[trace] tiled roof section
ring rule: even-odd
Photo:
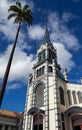
[[[23,113],[19,113],[13,112],[6,110],[0,110],[0,115],[5,116],[16,118],[23,118]]]

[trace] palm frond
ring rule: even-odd
[[[13,13],[9,14],[9,16],[7,18],[8,20],[12,18],[13,17],[17,16],[17,13]]]
[[[33,18],[31,17],[27,17],[25,16],[24,18],[26,22],[27,22],[29,26],[32,25]]]
[[[29,4],[28,6],[27,4],[23,6],[22,9],[23,12],[27,10],[29,8]]]
[[[14,5],[10,6],[10,7],[8,11],[18,12],[21,13],[21,9]]]
[[[19,21],[19,17],[17,15],[14,21],[14,23],[18,23]]]
[[[14,23],[19,23],[19,22],[21,23],[22,22],[23,23],[23,22],[27,22],[29,26],[32,25],[33,17],[32,17],[32,11],[29,9],[29,5],[27,4],[22,7],[21,7],[21,3],[20,2],[16,2],[16,5],[12,5],[10,6],[8,11],[12,11],[11,14],[8,16],[8,19],[12,18],[12,17],[15,17]],[[13,13],[12,13],[13,12]]]
[[[28,15],[33,13],[32,12],[30,9],[28,9],[23,12]]]
[[[21,3],[20,2],[16,2],[16,5],[21,8]]]
[[[27,10],[23,12],[23,16],[28,17],[32,17],[32,11],[31,10]]]

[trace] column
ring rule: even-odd
[[[29,81],[28,79],[28,84],[26,96],[25,108],[24,113],[23,124],[22,128],[23,130],[27,130],[27,125],[28,117],[28,113],[27,115],[28,107],[27,109],[28,102],[29,90]]]
[[[67,91],[65,94],[66,100],[65,98],[65,103],[68,108],[69,104],[68,95]]]
[[[77,104],[76,93],[75,91],[72,92],[74,104]]]
[[[69,105],[73,105],[74,104],[72,92],[69,90],[67,92],[68,95]]]
[[[49,130],[49,92],[48,83],[48,79],[47,68],[47,64],[46,67],[46,78],[45,91],[44,89],[45,93],[45,102],[44,100],[45,104],[45,130]]]
[[[2,130],[5,130],[5,125],[3,125],[2,128]]]
[[[76,96],[77,104],[79,104],[79,101],[78,96],[76,91]]]
[[[23,121],[23,130],[27,130],[27,125],[28,119],[28,115],[29,114],[25,113]]]
[[[28,120],[27,129],[25,130],[31,130],[31,115],[28,115]]]
[[[34,108],[35,104],[35,91],[33,94],[33,101],[32,105]]]
[[[74,105],[74,101],[72,91],[70,91],[70,93],[72,105]]]
[[[56,64],[54,60],[53,61],[53,80],[54,86],[53,84],[54,94],[54,102],[55,116],[55,130],[61,130],[61,126],[60,119],[61,118],[60,115],[61,117],[60,112],[59,99],[59,90],[57,84],[56,70]]]
[[[71,118],[72,117],[68,116],[68,130],[73,130],[73,128]]]
[[[67,115],[65,115],[65,130],[68,130],[69,127],[67,126],[69,126],[68,121]]]
[[[45,107],[45,130],[49,130],[49,91],[48,78],[48,61],[46,61],[45,72],[46,75],[45,80],[45,91],[44,89],[45,93],[45,101],[44,99]],[[46,58],[48,55],[48,50],[46,50]]]
[[[10,125],[8,128],[8,130],[12,130]]]
[[[25,114],[26,118],[25,119],[24,128],[22,129],[27,130],[31,130],[31,117],[33,116],[28,113],[28,109],[32,108],[34,106],[33,101],[33,85],[30,87],[32,87],[32,91],[30,92],[32,93],[30,97],[30,108],[28,108],[27,104],[28,106],[28,96],[27,94],[27,99],[26,110]],[[29,91],[29,89],[27,90]],[[29,92],[27,93],[29,94]],[[29,88],[29,85],[28,86]]]

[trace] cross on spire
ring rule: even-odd
[[[44,37],[44,44],[46,43],[50,44],[48,43],[51,43],[49,34],[47,24],[46,27]]]

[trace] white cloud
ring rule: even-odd
[[[68,72],[69,71],[75,66],[75,64],[72,58],[73,58],[71,53],[67,50],[63,44],[55,42],[53,42],[54,47],[58,50],[57,51],[58,62],[62,68],[67,68]]]
[[[73,50],[78,50],[80,48],[80,44],[78,39],[77,38],[73,33],[67,26],[67,22],[72,19],[77,17],[73,15],[69,12],[68,13],[64,12],[61,19],[60,18],[58,14],[54,12],[52,13],[50,13],[48,17],[48,27],[50,31],[50,36],[52,41],[59,42],[65,45],[66,48]],[[29,29],[28,30],[29,37],[34,40],[39,40],[43,38],[45,29],[43,29],[45,28],[39,25],[35,25],[33,26]]]
[[[35,25],[31,27],[28,29],[28,31],[29,37],[34,40],[39,40],[43,37],[44,33],[44,29],[39,25]]]
[[[32,70],[32,67],[34,63],[33,59],[33,55],[29,55],[29,56],[24,52],[23,52],[21,48],[17,47],[16,48],[16,49],[12,64],[9,76],[9,81],[18,80],[19,80],[23,81],[25,77],[26,79],[28,75]],[[4,78],[3,77],[5,70],[8,60],[8,58],[10,54],[11,49],[11,45],[9,45],[7,49],[4,53],[5,54],[0,54],[0,78]]]
[[[18,83],[14,83],[14,84],[7,86],[6,90],[7,89],[8,90],[12,90],[13,88],[13,90],[21,88],[21,85]]]
[[[75,16],[74,16],[70,13],[65,13],[67,12],[63,13],[61,20],[58,15],[59,14],[52,12],[54,13],[50,13],[48,19],[48,26],[50,33],[50,37],[54,44],[57,49],[58,59],[58,61],[62,68],[67,68],[69,72],[75,65],[75,63],[74,63],[72,54],[68,51],[71,49],[71,50],[75,50],[75,51],[79,49],[80,45],[80,44],[76,36],[71,32],[67,26],[67,24],[66,23],[73,18],[75,18]],[[34,40],[41,40],[39,39],[43,38],[44,32],[44,28],[39,25],[33,25],[35,26],[31,26],[33,27],[27,31],[29,31],[28,34],[29,32],[29,37]]]
[[[58,55],[58,59],[59,63],[63,68],[66,67],[67,67],[69,71],[70,71],[73,66],[75,65],[72,59],[72,54],[66,49],[79,49],[79,42],[76,36],[72,33],[71,32],[67,26],[64,22],[68,22],[72,17],[72,13],[71,15],[69,12],[68,17],[66,13],[64,13],[61,19],[59,18],[58,14],[53,12],[54,13],[50,13],[48,19],[48,23],[50,32],[51,40],[56,41],[54,44],[57,49]],[[33,59],[33,55],[27,55],[23,50],[24,48],[28,48],[27,44],[24,41],[25,37],[24,33],[20,32],[18,44],[18,46],[16,48],[16,49],[12,65],[9,77],[9,81],[17,80],[21,80],[22,82],[26,77],[27,79],[28,74],[32,71],[32,67],[34,63]],[[7,20],[8,12],[8,8],[10,4],[13,4],[13,0],[11,1],[5,0],[1,0],[0,3],[0,33],[3,33],[5,37],[9,40],[14,40],[17,28],[17,26],[13,24],[13,19],[9,21]],[[28,32],[30,39],[36,40],[40,40],[44,35],[44,33],[45,29],[39,25],[35,25],[28,29]],[[0,55],[0,77],[2,80],[8,60],[11,48],[11,45],[9,45],[5,52],[1,54]],[[11,88],[16,88],[16,84]],[[33,3],[31,3],[33,9]],[[29,45],[29,49],[31,48]],[[23,4],[25,2],[24,0]],[[19,46],[20,45],[21,43],[21,46]],[[62,59],[63,57],[63,61]]]
[[[50,30],[51,30],[51,39],[54,41],[62,43],[69,49],[76,50],[78,50],[80,46],[79,40],[77,38],[69,29],[66,24],[62,21],[64,19],[65,20],[70,18],[66,18],[65,19],[65,15],[63,15],[64,18],[60,19],[57,13],[50,13],[48,21]]]
[[[63,23],[64,22],[68,22],[74,18],[76,18],[72,13],[68,12],[64,12],[62,16]]]
[[[26,41],[25,43],[25,33],[24,31],[20,31],[20,32],[17,45],[15,52],[14,58],[13,61],[10,72],[8,81],[12,81],[19,80],[22,82],[26,81],[28,74],[32,71],[32,67],[34,62],[33,59],[33,55],[27,55],[23,50],[25,49],[30,50],[31,48],[32,47],[28,45]],[[3,34],[3,41],[5,37],[8,41],[14,41],[17,29],[17,25],[13,24],[13,19],[9,20],[7,20],[7,16],[9,15],[8,10],[9,6],[15,4],[15,1],[13,0],[1,0],[0,3],[0,33]],[[5,70],[7,65],[8,59],[11,51],[11,47],[13,46],[9,45],[6,50],[5,52],[1,53],[0,54],[0,79],[2,79],[4,75]],[[31,9],[35,8],[34,7],[34,3],[33,2],[29,2]],[[26,1],[25,0],[22,2],[21,0],[22,5],[26,4]],[[12,89],[16,88],[16,84],[14,85],[13,83]],[[10,89],[9,87],[8,89]]]
[[[0,19],[6,19],[6,18],[8,15],[8,10],[9,4],[7,0],[0,0]]]
[[[13,18],[9,20],[7,20],[7,18],[9,14],[8,10],[10,5],[16,4],[15,3],[15,1],[14,0],[8,1],[10,0],[1,0],[0,3],[0,33],[3,33],[4,34],[4,38],[5,36],[8,40],[12,40],[13,41],[15,37],[17,29],[17,24],[13,24],[14,19]],[[24,32],[23,34],[20,30],[19,41],[20,42],[24,43],[24,37],[25,39]],[[33,2],[29,2],[29,4],[33,10],[34,7],[34,3]],[[26,1],[23,1],[21,0],[22,5],[26,4]]]
[[[12,2],[7,1],[9,0],[1,0],[0,3],[0,33],[3,33],[4,34],[4,38],[5,37],[9,40],[14,40],[16,34],[17,26],[18,25],[13,24],[13,19],[9,20],[7,20],[8,14],[9,16],[8,9],[11,4],[15,4]]]
[[[0,0],[0,19],[6,19],[8,15],[8,10],[9,6],[15,4],[17,2],[14,0]],[[28,2],[25,0],[21,1],[23,0],[18,0],[20,1],[22,5],[27,4],[29,4],[31,9],[33,10],[34,9],[34,5],[33,1],[28,1]]]
[[[21,80],[19,81],[23,82],[23,80],[27,78],[28,74],[32,72],[33,63],[34,65],[35,61],[33,59],[34,56],[33,55],[29,55],[29,57],[24,51],[23,53],[22,49],[17,46],[16,49],[14,57],[11,68],[9,76],[9,81],[12,81],[17,80],[15,81]],[[72,58],[72,54],[68,52],[63,44],[55,42],[53,44],[54,46],[57,50],[58,62],[61,66],[63,68],[67,68],[69,72],[72,68],[73,67],[75,66],[74,60],[73,62]],[[2,80],[5,70],[7,64],[11,49],[11,47],[13,46],[9,45],[6,51],[2,54],[0,54],[0,77]]]

